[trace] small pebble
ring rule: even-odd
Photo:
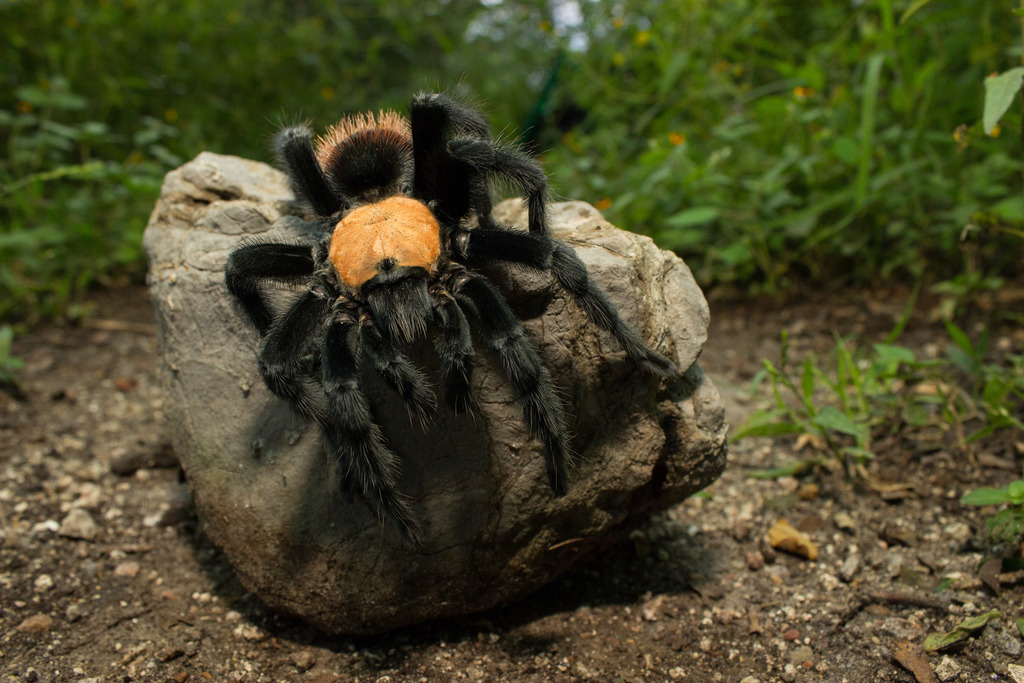
[[[137,576],[140,571],[140,566],[137,562],[131,561],[120,562],[114,569],[112,574],[116,577],[124,577],[131,578]]]
[[[234,635],[238,636],[248,641],[257,642],[264,640],[268,635],[254,625],[245,623],[243,623],[234,629]]]
[[[813,651],[810,646],[803,645],[796,648],[789,652],[789,662],[796,666],[801,666],[809,662],[813,661],[814,657]]]
[[[53,622],[52,618],[45,614],[35,614],[22,621],[16,628],[17,631],[24,633],[37,633],[47,631],[53,626]]]
[[[85,615],[85,609],[79,601],[69,604],[65,611],[65,617],[69,623],[77,621]]]
[[[34,524],[30,529],[33,536],[46,536],[52,533],[59,532],[61,527],[60,523],[55,520],[47,520]]]
[[[851,554],[844,561],[840,568],[839,573],[840,578],[846,583],[850,583],[860,568],[860,554]]]
[[[72,508],[60,523],[59,531],[60,535],[65,537],[89,541],[94,541],[98,534],[99,528],[90,513],[86,510],[82,508]]]
[[[178,647],[172,646],[167,646],[158,650],[153,654],[158,661],[164,662],[168,662],[178,658],[185,654],[184,650]]]
[[[746,553],[746,563],[748,570],[755,571],[764,567],[765,563],[765,557],[763,553],[759,551],[753,551]]]
[[[961,668],[958,663],[947,655],[943,657],[939,663],[934,667],[934,672],[939,681],[945,683],[956,680],[960,676]],[[1020,683],[1024,683],[1023,679]]]
[[[293,665],[301,672],[309,671],[316,663],[316,656],[311,650],[303,650],[292,654],[290,658]]]
[[[52,576],[48,574],[42,574],[36,578],[33,585],[37,592],[44,592],[53,588],[54,584]]]

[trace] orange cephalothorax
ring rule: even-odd
[[[421,267],[433,273],[440,253],[440,226],[431,211],[422,203],[412,198],[396,196],[379,202],[358,207],[345,216],[335,227],[330,244],[329,257],[342,282],[356,290],[381,271],[396,267]]]

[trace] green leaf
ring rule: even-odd
[[[877,104],[881,78],[881,70],[886,56],[881,53],[877,53],[868,58],[867,63],[860,116],[856,186],[856,199],[855,203],[858,208],[863,205],[867,197],[867,188],[870,172],[870,163],[874,153],[874,134]]]
[[[1024,636],[1024,618],[1018,618],[1016,621],[1016,625],[1018,629],[1022,636]]]
[[[804,360],[801,384],[801,388],[805,405],[810,409],[813,408],[814,383],[814,367],[809,358]]]
[[[994,610],[965,620],[950,631],[945,633],[931,633],[925,640],[924,646],[926,651],[933,652],[943,650],[963,641],[992,621],[1001,618],[1003,614]]]
[[[878,359],[886,362],[899,363],[914,364],[916,359],[912,350],[902,346],[880,343],[876,343],[873,348]]]
[[[1006,489],[987,488],[983,487],[967,493],[961,497],[960,502],[966,505],[992,505],[1012,502],[1010,496]]]
[[[986,134],[991,134],[1001,118],[1012,104],[1024,81],[1024,67],[1016,67],[997,76],[991,76],[985,79],[985,95],[983,115],[983,129]]]
[[[857,437],[863,436],[863,427],[852,420],[849,416],[833,406],[825,406],[811,421],[816,425],[826,430],[835,431]]]
[[[955,628],[960,629],[964,629],[972,631],[978,630],[986,625],[990,622],[1002,617],[1002,613],[997,610],[990,611],[964,620]]]
[[[755,479],[774,479],[785,476],[794,476],[807,471],[815,465],[815,460],[802,460],[791,464],[766,470],[759,470],[749,473],[749,477]]]
[[[693,207],[682,211],[666,219],[666,224],[672,227],[685,227],[707,223],[719,218],[720,212],[717,207],[707,206],[702,207]]]
[[[664,96],[677,87],[677,82],[685,67],[689,64],[690,58],[690,54],[684,51],[679,51],[673,58],[664,70],[659,85],[659,95]]]
[[[954,323],[950,321],[944,321],[945,326],[950,337],[957,346],[972,357],[976,355],[974,347],[970,340],[964,331]]]
[[[867,449],[854,446],[850,446],[843,449],[844,454],[847,456],[852,456],[860,461],[872,460],[875,458],[875,454],[871,451]]]
[[[1021,505],[1024,501],[1024,481],[1019,480],[1015,480],[1008,485],[1007,492],[1011,502],[1015,505]]]
[[[929,421],[929,414],[925,406],[918,403],[913,403],[908,405],[904,405],[901,409],[901,417],[904,422],[910,426],[919,428],[925,426]]]
[[[899,21],[901,25],[907,21],[913,15],[919,10],[931,2],[931,0],[914,0],[908,8],[904,12]]]
[[[946,354],[950,361],[966,373],[973,376],[977,374],[980,368],[974,357],[956,346],[948,346],[946,350]]]
[[[775,437],[806,432],[804,426],[791,422],[781,421],[777,422],[751,425],[740,429],[736,433],[732,438],[735,440],[751,437]]]

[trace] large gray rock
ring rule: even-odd
[[[412,424],[400,400],[367,373],[366,389],[390,445],[403,459],[400,489],[410,496],[425,525],[425,545],[412,549],[390,523],[381,526],[364,502],[342,495],[318,433],[264,388],[256,368],[257,337],[236,312],[223,284],[224,259],[247,235],[296,242],[289,220],[295,210],[283,175],[263,164],[206,153],[168,175],[145,234],[151,294],[157,313],[166,405],[175,448],[186,471],[205,533],[226,553],[246,587],[272,608],[300,617],[331,633],[371,633],[432,618],[478,611],[519,597],[545,584],[651,512],[675,504],[712,482],[725,467],[725,422],[720,396],[695,363],[706,337],[708,307],[684,262],[649,239],[615,229],[587,204],[569,201],[550,208],[554,235],[573,246],[627,320],[686,372],[669,383],[638,372],[607,334],[597,329],[548,276],[496,268],[487,273],[507,296],[539,348],[567,406],[577,459],[568,496],[555,500],[548,489],[540,447],[522,423],[521,411],[492,355],[479,343],[473,385],[479,404],[474,416],[456,415],[442,407],[426,429]],[[497,209],[511,223],[523,217],[519,202],[507,202]],[[432,351],[426,343],[417,360],[436,371]]]

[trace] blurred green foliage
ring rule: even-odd
[[[588,33],[606,32],[601,55],[576,63],[576,98],[590,113],[584,126],[551,154],[553,165],[565,193],[575,196],[604,197],[613,222],[653,234],[662,245],[688,255],[700,281],[732,281],[744,289],[756,282],[773,291],[794,281],[865,282],[895,274],[948,276],[963,266],[957,252],[960,233],[980,214],[1019,226],[1024,208],[1020,185],[1020,113],[1016,110],[1004,120],[999,139],[979,132],[985,75],[1020,61],[1020,26],[1005,3],[971,0],[931,4],[900,26],[895,17],[909,4],[890,1],[797,3],[736,0],[728,2],[607,3],[588,17]],[[1020,241],[995,239],[990,267],[997,269],[1020,261]]]
[[[0,231],[0,318],[67,313],[90,282],[143,273],[141,233],[164,173],[205,149],[268,160],[267,141],[280,122],[308,117],[321,129],[343,113],[382,107],[404,108],[415,90],[457,87],[484,106],[501,137],[514,140],[528,121],[557,195],[597,203],[617,225],[649,234],[686,257],[702,282],[779,291],[803,281],[862,283],[889,276],[949,278],[964,270],[958,242],[966,226],[984,226],[983,277],[1004,274],[1021,256],[1021,218],[1020,107],[1010,107],[995,138],[981,133],[984,76],[1021,62],[1019,26],[1004,3],[982,0],[929,3],[903,25],[897,20],[910,1],[845,2],[646,0],[401,0],[370,2],[231,0],[0,0]]]

